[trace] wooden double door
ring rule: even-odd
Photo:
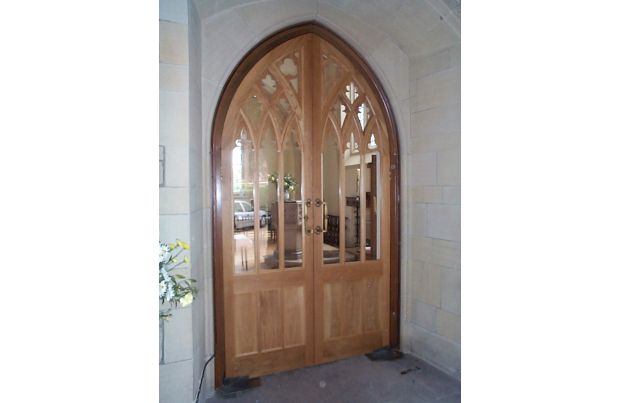
[[[350,60],[331,44],[314,33],[308,33],[289,40],[270,50],[244,75],[230,103],[223,126],[219,159],[221,164],[221,252],[223,290],[225,334],[225,376],[257,376],[361,354],[389,344],[390,196],[390,169],[389,136],[378,96]]]

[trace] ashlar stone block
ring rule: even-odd
[[[452,55],[449,49],[445,49],[436,53],[413,59],[411,64],[410,75],[412,79],[416,79],[424,77],[428,75],[436,73],[451,67]]]
[[[159,240],[167,243],[171,243],[179,239],[186,242],[190,239],[190,234],[189,215],[169,215],[160,213],[159,218]]]
[[[412,169],[411,172],[411,186],[422,186],[435,185],[437,182],[437,162],[435,153],[414,153],[411,158]]]
[[[461,65],[461,46],[460,41],[458,44],[450,48],[450,65],[454,67],[460,67]]]
[[[461,334],[460,327],[460,316],[440,309],[436,311],[436,321],[437,333],[442,336],[456,343],[460,343]]]
[[[183,145],[169,145],[165,147],[165,187],[185,187],[189,186],[189,151],[187,146]]]
[[[188,91],[188,69],[187,65],[177,65],[162,63],[159,64],[159,88],[163,91]]]
[[[165,146],[174,145],[188,145],[189,141],[189,97],[188,92],[176,92],[160,91],[159,98],[160,107],[159,122],[159,134],[160,144]]]
[[[189,188],[183,187],[176,188],[170,187],[159,187],[159,202],[160,214],[187,214],[190,212],[189,205]]]
[[[442,150],[437,153],[437,183],[441,185],[460,185],[460,150],[455,148],[450,150]]]
[[[426,136],[416,136],[411,139],[412,149],[413,153],[434,152],[443,150],[459,148],[460,146],[460,134],[456,133],[451,133],[453,134]]]
[[[433,249],[432,239],[424,237],[413,237],[411,247],[412,245],[412,259],[419,260],[425,262],[431,262],[431,260]]]
[[[442,203],[443,199],[443,191],[442,187],[434,186],[418,186],[412,189],[412,197],[414,202],[427,203]]]
[[[416,137],[427,136],[440,136],[455,135],[460,136],[461,123],[460,108],[460,103],[458,104],[443,106],[413,113],[412,118],[413,135]]]
[[[454,241],[460,241],[460,233],[461,227],[460,218],[460,206],[437,204],[432,204],[428,206],[428,237]]]
[[[433,239],[432,241],[431,262],[438,265],[458,270],[460,270],[461,260],[461,246],[459,242],[448,241],[437,239]]]
[[[441,269],[441,309],[460,316],[461,302],[461,280],[460,271],[448,269]]]
[[[461,199],[460,186],[444,186],[443,189],[443,201],[445,204],[449,204],[460,205],[461,201]]]
[[[432,332],[436,332],[436,324],[437,306],[430,305],[418,300],[414,300],[414,305],[413,322],[422,327]]]
[[[451,68],[416,80],[415,88],[416,88],[413,107],[415,111],[420,111],[433,108],[444,105],[450,105],[460,102],[460,68]]]
[[[427,205],[418,203],[414,203],[412,214],[413,221],[411,227],[409,229],[414,236],[427,236]]]
[[[188,28],[187,24],[182,24],[173,22],[163,21],[160,20],[159,25],[160,29],[159,33],[160,53],[159,59],[161,63],[178,64],[188,64]]]
[[[441,271],[434,266],[428,263],[419,261],[415,261],[413,265],[413,280],[412,278],[413,286],[412,297],[417,300],[434,306],[439,308],[441,301]]]

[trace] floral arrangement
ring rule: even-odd
[[[189,262],[189,256],[185,255],[181,260],[181,254],[189,249],[189,244],[178,240],[170,245],[160,241],[159,246],[159,299],[163,305],[166,301],[176,308],[180,302],[182,307],[190,305],[198,291],[193,284],[197,281],[177,273],[172,273],[172,271]],[[166,320],[172,316],[170,307],[166,310],[160,310],[159,318]]]
[[[292,192],[296,189],[297,184],[296,180],[289,174],[285,174],[285,175],[283,179],[285,192]],[[278,175],[275,173],[268,175],[268,181],[277,185],[278,183]]]

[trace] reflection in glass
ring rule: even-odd
[[[361,229],[361,225],[360,182],[361,178],[360,161],[360,154],[351,149],[351,143],[348,143],[344,153],[345,179],[344,194],[345,192],[345,215],[346,219],[345,244],[345,261],[360,261]],[[351,135],[353,144],[357,143],[354,138],[355,136]]]
[[[297,59],[299,59],[299,54],[295,52],[295,55],[290,55],[282,60],[282,62],[279,66],[280,72],[288,79],[292,87],[297,94],[298,92],[299,81],[298,74]]]
[[[261,139],[258,157],[258,202],[261,214],[260,218],[258,234],[259,262],[260,269],[271,269],[278,268],[278,256],[277,251],[278,247],[276,226],[271,219],[274,217],[274,211],[277,211],[277,188],[272,179],[278,173],[278,154],[275,135],[273,128],[269,125],[265,130]]]
[[[371,133],[370,139],[368,144],[368,148],[369,150],[373,150],[377,148],[375,133]]]
[[[362,130],[365,130],[367,124],[370,118],[370,109],[368,105],[364,101],[358,108],[358,119],[360,123]]]
[[[340,119],[340,123],[341,127],[345,124],[344,123],[347,113],[347,109],[345,105],[341,102],[339,105],[340,114],[339,112]]]
[[[340,201],[339,194],[340,162],[341,158],[337,142],[337,139],[332,126],[329,126],[330,130],[326,134],[323,145],[322,164],[323,201],[327,203],[327,231],[323,233],[323,264],[339,263],[340,245],[340,219],[339,212]],[[324,223],[316,223],[321,226]]]
[[[281,95],[277,102],[275,103],[275,107],[274,109],[276,113],[272,114],[277,120],[280,127],[284,127],[288,117],[291,110],[291,106],[285,95]]]
[[[342,76],[342,72],[338,64],[328,57],[327,55],[323,54],[324,63],[323,66],[323,96],[327,97],[328,93]]]
[[[299,267],[303,266],[303,207],[301,198],[302,160],[302,150],[297,131],[293,128],[284,140],[283,151],[283,160],[284,174],[283,178],[284,204],[284,218],[278,221],[284,225],[284,261],[285,267]]]
[[[380,171],[380,156],[378,151],[371,151],[371,142],[374,142],[374,134],[368,144],[369,152],[365,157],[365,164],[366,168],[365,178],[366,200],[366,242],[365,246],[366,260],[375,260],[379,259],[380,221],[381,186]],[[376,143],[374,148],[376,149]]]
[[[352,105],[357,98],[359,94],[358,93],[358,88],[354,82],[349,82],[351,83],[346,86],[345,94],[348,100]]]
[[[253,196],[255,149],[246,129],[242,129],[238,137],[235,141],[232,153],[233,208],[234,246],[234,272],[237,273],[251,271],[255,270],[254,235],[254,219]]]
[[[248,99],[243,107],[243,111],[249,120],[252,127],[256,128],[262,115],[263,111],[263,106],[260,101],[256,94],[252,94]]]
[[[273,95],[277,89],[276,82],[271,75],[271,74],[267,73],[265,77],[261,80],[261,85],[264,90],[270,95]]]

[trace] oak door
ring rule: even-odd
[[[221,145],[222,181],[222,252],[223,260],[226,376],[256,376],[328,361],[369,351],[389,343],[389,195],[390,181],[386,126],[376,96],[368,91],[370,87],[347,59],[336,49],[317,35],[307,34],[290,40],[268,52],[248,73],[237,89],[226,115]]]

